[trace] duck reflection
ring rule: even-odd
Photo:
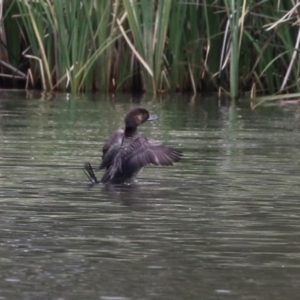
[[[121,201],[123,205],[130,206],[140,206],[138,207],[152,206],[154,202],[150,200],[152,199],[156,199],[157,193],[154,192],[153,189],[147,189],[137,184],[133,184],[125,185],[127,184],[122,184],[120,185],[104,185],[102,191],[104,193]],[[149,199],[147,201],[147,199],[149,195]]]

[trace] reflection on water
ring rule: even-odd
[[[300,275],[299,234],[300,230],[299,175],[300,132],[298,107],[266,107],[251,111],[247,107],[219,106],[213,97],[200,99],[177,95],[157,99],[122,96],[116,97],[94,94],[73,97],[60,94],[38,96],[34,94],[6,93],[0,101],[0,202],[0,252],[0,299],[150,299],[298,299]],[[144,124],[140,129],[144,135],[162,141],[185,152],[182,161],[169,168],[145,167],[137,184],[109,186],[89,184],[82,170],[84,162],[90,161],[94,167],[99,164],[102,145],[106,138],[123,123],[123,116],[131,108],[137,105],[141,105],[158,114],[159,121]]]

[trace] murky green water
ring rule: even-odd
[[[193,99],[176,95],[156,100],[121,95],[116,98],[104,95],[88,95],[80,96],[1,93],[0,105],[0,299],[95,299],[114,300],[137,299],[261,299],[266,300],[299,299],[300,285],[300,177],[299,173],[300,141],[299,107],[265,107],[252,111],[247,108],[220,108],[213,98]],[[89,160],[94,167],[100,162],[100,152],[104,141],[115,129],[121,126],[124,113],[138,104],[158,114],[159,121],[144,124],[140,129],[143,134],[162,141],[183,151],[185,155],[181,162],[170,168],[148,167],[140,175],[138,184],[131,186],[89,186],[82,170],[83,163]]]

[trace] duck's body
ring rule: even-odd
[[[154,119],[145,108],[137,108],[130,111],[125,118],[125,130],[119,129],[113,133],[109,140],[105,144],[103,148],[102,162],[96,171],[105,169],[105,172],[100,182],[107,184],[114,184],[134,181],[142,168],[148,164],[161,165],[171,165],[179,160],[182,155],[179,151],[172,149],[157,141],[140,136],[138,132],[137,127],[148,120],[152,120]],[[90,173],[92,171],[91,167],[86,166],[85,168],[91,179],[95,181],[95,175]]]
[[[105,144],[102,149],[102,161],[100,165],[96,170],[97,171],[104,169],[108,169],[113,163],[113,161],[119,150],[122,144],[123,139],[124,135],[124,130],[122,129],[118,129],[113,133],[109,139]]]

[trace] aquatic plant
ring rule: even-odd
[[[300,41],[299,18],[299,3],[295,1],[268,1],[232,0],[216,1],[211,0],[197,1],[166,0],[162,1],[134,0],[10,0],[1,2],[0,50],[2,71],[1,82],[9,86],[76,92],[97,90],[102,91],[144,91],[152,93],[172,91],[181,92],[219,91],[229,93],[234,99],[242,92],[248,92],[252,96],[273,93],[292,93],[299,92],[300,61],[297,55]]]

